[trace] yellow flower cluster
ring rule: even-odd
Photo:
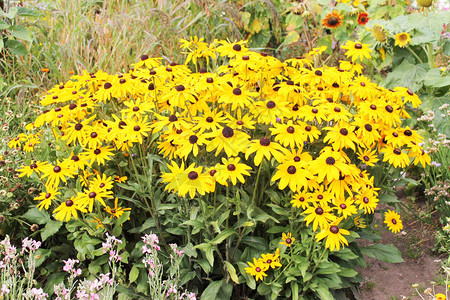
[[[280,251],[278,247],[275,253],[270,253],[262,254],[259,259],[253,258],[253,263],[248,262],[249,267],[245,268],[246,273],[250,274],[251,276],[255,276],[256,281],[261,280],[268,276],[266,272],[271,268],[274,269],[278,267],[282,267],[282,264],[280,262]]]
[[[258,53],[249,50],[244,42],[219,41],[212,45],[204,45],[201,40],[183,41],[183,48],[197,52],[187,57],[189,62],[208,67],[221,56],[226,56],[229,62],[211,70],[200,68],[193,73],[186,63],[163,65],[160,58],[151,58],[146,55],[127,74],[111,75],[101,71],[72,76],[68,82],[53,87],[41,98],[41,104],[49,108],[28,127],[33,133],[21,135],[9,143],[12,148],[23,146],[28,152],[48,146],[40,143],[44,125],[50,125],[53,137],[52,144],[64,147],[64,151],[58,151],[59,159],[53,163],[34,161],[20,170],[22,176],[37,175],[47,189],[37,197],[39,207],[49,209],[52,202],[58,205],[56,218],[62,220],[77,216],[77,212],[92,212],[97,202],[106,208],[113,197],[114,177],[125,175],[106,166],[111,158],[119,161],[138,148],[140,153],[146,153],[150,147],[155,147],[162,156],[173,161],[167,166],[169,170],[161,175],[167,190],[191,198],[216,191],[216,184],[225,186],[244,184],[253,171],[266,160],[275,168],[271,182],[278,182],[278,188],[293,191],[292,204],[302,209],[307,225],[312,224],[313,230],[336,231],[340,219],[373,213],[378,201],[378,193],[373,180],[362,166],[372,166],[380,160],[397,167],[404,167],[411,163],[425,165],[431,160],[420,146],[422,139],[413,129],[400,127],[402,118],[410,118],[404,107],[409,102],[416,108],[421,102],[412,91],[404,88],[389,90],[377,85],[361,74],[362,67],[356,63],[347,64],[341,63],[341,67],[314,67],[313,61],[302,58],[289,59],[283,62],[262,52]],[[353,46],[350,56],[367,56],[363,45],[348,42],[346,47]],[[76,194],[60,193],[61,189],[69,181],[74,183]],[[115,211],[124,211],[116,205]],[[339,250],[339,243],[333,245]]]

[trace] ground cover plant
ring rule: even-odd
[[[403,4],[383,15],[393,23],[371,24],[386,6],[343,3],[328,7],[321,2],[316,6],[301,5],[302,13],[277,14],[280,8],[291,5],[284,2],[221,4],[225,14],[211,3],[159,2],[128,6],[125,2],[82,3],[74,1],[69,7],[62,3],[54,4],[61,19],[46,15],[49,24],[41,27],[42,33],[69,42],[62,47],[45,42],[37,53],[34,43],[28,44],[36,64],[27,64],[9,48],[2,49],[3,57],[24,68],[14,75],[39,74],[34,86],[7,76],[6,104],[11,105],[11,126],[8,152],[3,153],[5,192],[0,223],[2,231],[21,238],[29,232],[44,243],[38,250],[39,261],[48,260],[37,269],[35,286],[19,291],[32,297],[56,294],[63,299],[74,297],[82,300],[88,290],[92,297],[149,298],[282,298],[330,299],[350,296],[360,278],[354,267],[364,264],[363,254],[391,262],[402,261],[395,247],[380,244],[375,228],[381,226],[399,233],[403,223],[393,206],[404,205],[396,199],[392,186],[418,182],[407,177],[415,172],[431,174],[423,183],[432,197],[446,191],[430,189],[436,184],[445,186],[448,174],[435,167],[445,163],[446,154],[427,145],[448,149],[445,136],[429,132],[426,115],[417,120],[422,97],[428,105],[436,97],[444,102],[448,95],[447,72],[438,65],[447,51],[445,32],[435,34],[446,14],[429,28],[434,34],[422,48],[423,31],[412,20],[402,23]],[[134,26],[156,27],[155,32],[135,31],[126,48],[120,46],[129,28],[113,21],[119,9],[137,17],[143,9],[153,13],[145,22],[137,18]],[[400,22],[416,37],[412,48],[403,49],[393,36]],[[409,68],[423,68],[431,73],[426,80],[417,76],[407,82],[399,79],[407,63]],[[245,36],[250,41],[214,40],[224,28],[233,28],[234,37]],[[7,19],[22,23],[31,12],[19,9]],[[50,88],[38,98],[25,90],[39,85]],[[445,129],[445,117],[433,119],[436,131]],[[376,28],[386,36],[385,42],[374,44]],[[293,45],[301,45],[303,56],[290,55]],[[36,98],[32,107],[12,100]],[[445,212],[445,197],[432,200]],[[267,13],[275,17],[267,24],[258,24]],[[374,243],[364,248],[356,243],[361,238]],[[315,28],[317,36],[310,36],[301,28]],[[62,25],[72,24],[62,33],[52,29]],[[6,39],[17,40],[17,35],[6,31]],[[386,79],[373,72],[393,72]],[[10,290],[11,283],[11,277],[1,281]],[[207,31],[226,19],[226,25]],[[380,215],[384,224],[378,224],[374,212]],[[266,52],[247,47],[269,47]],[[69,14],[71,10],[83,11],[83,15]],[[177,18],[184,11],[190,12],[186,18]],[[422,124],[426,130],[412,130]],[[286,28],[294,20],[299,24]],[[174,33],[176,37],[160,41]],[[446,105],[439,106],[446,115]],[[444,237],[440,245],[446,250]],[[381,58],[384,50],[388,59]]]

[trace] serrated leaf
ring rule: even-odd
[[[51,220],[47,222],[45,228],[41,231],[41,235],[42,241],[44,241],[49,237],[53,235],[58,232],[63,223],[59,221],[55,221]]]
[[[35,223],[41,225],[46,223],[51,220],[50,217],[50,216],[45,210],[41,210],[41,212],[38,208],[34,207],[34,208],[29,209],[22,217],[33,223]]]
[[[230,263],[230,262],[226,261],[224,262],[228,272],[229,273],[232,280],[237,284],[239,284],[239,281],[238,276],[237,276],[235,267]]]

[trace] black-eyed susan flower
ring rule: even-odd
[[[248,51],[248,48],[246,46],[247,42],[245,41],[237,41],[233,43],[229,41],[220,41],[220,46],[216,47],[216,51],[220,53],[220,56],[227,56],[232,58],[239,54],[240,54],[244,53]]]
[[[141,118],[133,118],[129,120],[127,120],[127,125],[123,127],[125,127],[124,132],[127,136],[130,141],[135,142],[142,143],[143,141],[143,137],[147,137],[151,129],[150,127],[150,123],[148,121],[148,116],[145,116]]]
[[[208,135],[208,136],[213,138],[207,145],[206,151],[210,152],[216,150],[215,155],[216,157],[223,149],[228,157],[237,155],[241,152],[243,152],[245,148],[249,143],[250,136],[242,131],[233,129],[229,126],[225,126],[222,130],[218,130]]]
[[[328,225],[320,232],[315,237],[318,242],[326,237],[325,247],[331,251],[338,250],[339,252],[340,247],[346,245],[348,246],[348,242],[344,236],[345,235],[350,235],[350,231],[337,227],[342,219],[341,218],[334,221]]]
[[[208,142],[205,136],[202,131],[196,132],[190,130],[186,130],[180,135],[179,139],[176,139],[172,142],[180,147],[176,150],[176,155],[182,158],[186,158],[192,153],[194,157],[197,157],[200,147],[204,145]]]
[[[131,208],[124,208],[119,206],[118,203],[118,199],[116,196],[114,203],[114,207],[112,208],[108,206],[107,206],[103,209],[111,215],[110,217],[111,219],[115,217],[116,218],[120,218],[123,214],[126,210],[127,211],[131,210]]]
[[[42,173],[42,172],[43,167],[49,163],[47,162],[35,161],[28,165],[23,166],[16,171],[20,172],[19,177],[28,176],[26,177],[31,177],[32,174],[35,173],[38,175]]]
[[[345,219],[349,217],[350,216],[357,214],[357,209],[355,205],[354,204],[354,200],[351,198],[347,198],[347,199],[341,202],[338,202],[337,201],[335,210],[336,210],[338,215]]]
[[[332,127],[326,127],[323,129],[329,131],[323,140],[332,146],[333,150],[337,151],[345,148],[349,148],[355,150],[355,146],[358,142],[357,138],[354,132],[355,127],[345,122],[342,121]]]
[[[397,233],[401,231],[403,228],[402,220],[400,219],[400,215],[394,211],[388,210],[388,211],[384,213],[384,219],[385,217],[384,223],[388,226],[389,230],[393,232],[393,233]]]
[[[383,162],[387,161],[392,165],[395,167],[400,167],[404,168],[405,167],[409,164],[410,160],[410,159],[406,153],[402,151],[402,149],[392,146],[388,145],[385,147],[380,151],[384,154],[383,161]]]
[[[346,58],[351,58],[352,62],[355,62],[358,58],[361,62],[364,58],[371,59],[370,52],[373,51],[369,48],[369,44],[362,44],[361,42],[357,41],[358,42],[347,41],[345,45],[341,46],[341,48],[347,50],[344,54],[348,57]]]
[[[42,192],[36,197],[33,199],[40,202],[37,206],[41,211],[43,207],[47,211],[52,202],[52,200],[55,200],[57,195],[61,195],[61,193],[57,191],[57,189],[53,187],[49,186],[51,187],[47,187],[45,192]]]
[[[261,281],[268,275],[264,272],[267,271],[269,266],[260,259],[256,261],[256,258],[253,258],[253,263],[249,262],[247,262],[249,266],[250,267],[245,268],[246,273],[250,274],[250,275],[255,277],[256,281],[261,280]]]
[[[252,92],[248,87],[234,87],[227,84],[222,87],[218,101],[220,103],[231,106],[231,110],[235,110],[238,108],[244,109],[250,107],[254,101],[253,97],[254,98],[260,95],[256,92]]]
[[[332,13],[327,14],[323,20],[322,19],[322,24],[324,27],[333,29],[339,27],[342,23],[343,16],[338,13],[337,11],[333,11]]]
[[[395,35],[395,46],[398,46],[402,48],[406,47],[411,41],[411,38],[409,34],[405,32],[402,32]]]
[[[73,178],[77,171],[72,167],[70,159],[69,160],[65,160],[61,162],[58,159],[55,165],[51,164],[47,164],[42,167],[42,174],[41,179],[47,178],[46,183],[46,187],[58,187],[60,182],[60,181],[67,182],[67,178]]]
[[[378,156],[376,152],[376,150],[368,149],[364,149],[360,148],[358,151],[358,157],[360,161],[364,164],[368,166],[375,166],[375,163],[378,162]]]
[[[311,195],[312,194],[304,191],[300,191],[300,192],[294,194],[291,201],[290,201],[293,206],[298,208],[305,209],[309,207],[309,206]]]
[[[89,162],[92,164],[97,161],[98,165],[102,165],[106,163],[106,161],[111,160],[114,155],[114,153],[110,150],[114,150],[113,149],[107,146],[103,147],[99,147],[94,149],[89,149],[81,154],[83,160],[84,158],[91,161]]]
[[[277,170],[271,180],[273,182],[280,180],[278,185],[280,190],[282,190],[288,186],[293,192],[297,192],[308,185],[308,178],[312,178],[314,176],[308,171],[308,166],[306,162],[297,162],[299,163],[291,162],[286,162],[277,166]]]
[[[191,164],[180,176],[181,180],[178,191],[178,194],[183,197],[188,193],[190,198],[194,198],[197,193],[201,195],[205,195],[205,193],[209,193],[211,191],[210,187],[213,180],[208,173],[203,173],[203,166],[195,167],[195,164]]]
[[[270,161],[272,155],[279,163],[283,159],[284,155],[285,155],[289,152],[279,144],[275,142],[271,142],[269,137],[263,136],[259,140],[255,140],[251,141],[250,145],[245,149],[245,156],[247,160],[251,153],[257,152],[256,153],[254,158],[254,162],[256,166],[260,165],[264,157],[265,158]]]
[[[303,145],[306,140],[306,136],[300,125],[294,124],[292,120],[288,120],[287,124],[279,123],[275,123],[274,128],[270,128],[272,135],[275,135],[275,140],[285,147],[289,147],[292,149],[299,148],[303,148]]]
[[[295,237],[292,236],[292,233],[288,232],[287,234],[283,232],[282,235],[282,241],[279,243],[282,245],[284,245],[290,248],[295,241],[296,240]]]
[[[227,186],[229,179],[233,185],[236,185],[238,180],[242,183],[246,182],[245,181],[244,176],[250,176],[250,173],[251,167],[245,164],[240,162],[240,158],[236,157],[227,159],[222,157],[222,163],[214,168],[218,173],[214,173],[215,179],[221,184]]]
[[[359,192],[359,193],[355,198],[355,203],[359,205],[359,209],[363,209],[365,214],[370,214],[374,213],[375,208],[378,206],[379,199],[377,198],[375,193],[374,193],[373,189],[366,188]]]
[[[279,253],[280,255],[280,250],[278,247],[275,253],[271,253],[261,254],[261,258],[264,264],[268,265],[270,268],[274,269],[278,267],[282,267],[282,263],[281,265],[280,260]]]
[[[54,214],[55,219],[60,221],[64,221],[64,220],[68,222],[72,217],[76,219],[78,218],[78,211],[82,212],[86,212],[86,210],[77,206],[77,200],[74,196],[59,205],[53,212],[55,215]]]
[[[332,213],[333,209],[325,202],[322,202],[309,207],[301,214],[306,215],[305,220],[307,227],[312,221],[313,225],[313,230],[316,231],[319,226],[323,231],[329,224],[329,222],[335,220],[336,216]]]

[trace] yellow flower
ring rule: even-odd
[[[385,218],[384,222],[393,233],[397,233],[404,228],[399,214],[394,211],[388,210],[388,212],[385,212],[384,216]]]
[[[327,226],[321,232],[316,235],[316,240],[319,241],[326,238],[325,247],[331,251],[338,250],[339,252],[340,247],[344,245],[348,245],[346,238],[342,235],[350,235],[350,231],[338,227],[339,223],[342,219],[338,219]]]
[[[251,274],[249,275],[255,276],[256,281],[261,280],[268,275],[264,272],[268,269],[269,265],[265,264],[263,260],[259,259],[260,260],[256,260],[256,258],[253,258],[253,265],[251,262],[247,262],[250,267],[245,268],[246,273]]]
[[[283,241],[279,243],[288,247],[292,247],[291,246],[295,241],[296,240],[293,236],[292,238],[292,233],[288,232],[287,234],[283,233],[282,234],[282,239]]]
[[[400,33],[395,35],[395,46],[397,46],[397,45],[402,48],[406,47],[409,42],[410,44],[411,40],[410,36],[408,33],[404,32]]]
[[[110,214],[111,214],[110,218],[120,218],[126,210],[127,211],[132,209],[130,208],[123,208],[118,206],[118,199],[116,196],[115,200],[113,209],[112,207],[106,206],[104,209]]]
[[[371,59],[370,52],[373,50],[369,49],[369,44],[362,44],[361,42],[357,41],[358,42],[347,41],[348,42],[344,45],[340,47],[343,49],[347,50],[345,54],[347,58],[351,58],[352,62],[355,62],[358,58],[361,62],[364,58]]]
[[[440,293],[439,293],[435,295],[436,299],[437,300],[446,300],[446,296],[444,294]]]

